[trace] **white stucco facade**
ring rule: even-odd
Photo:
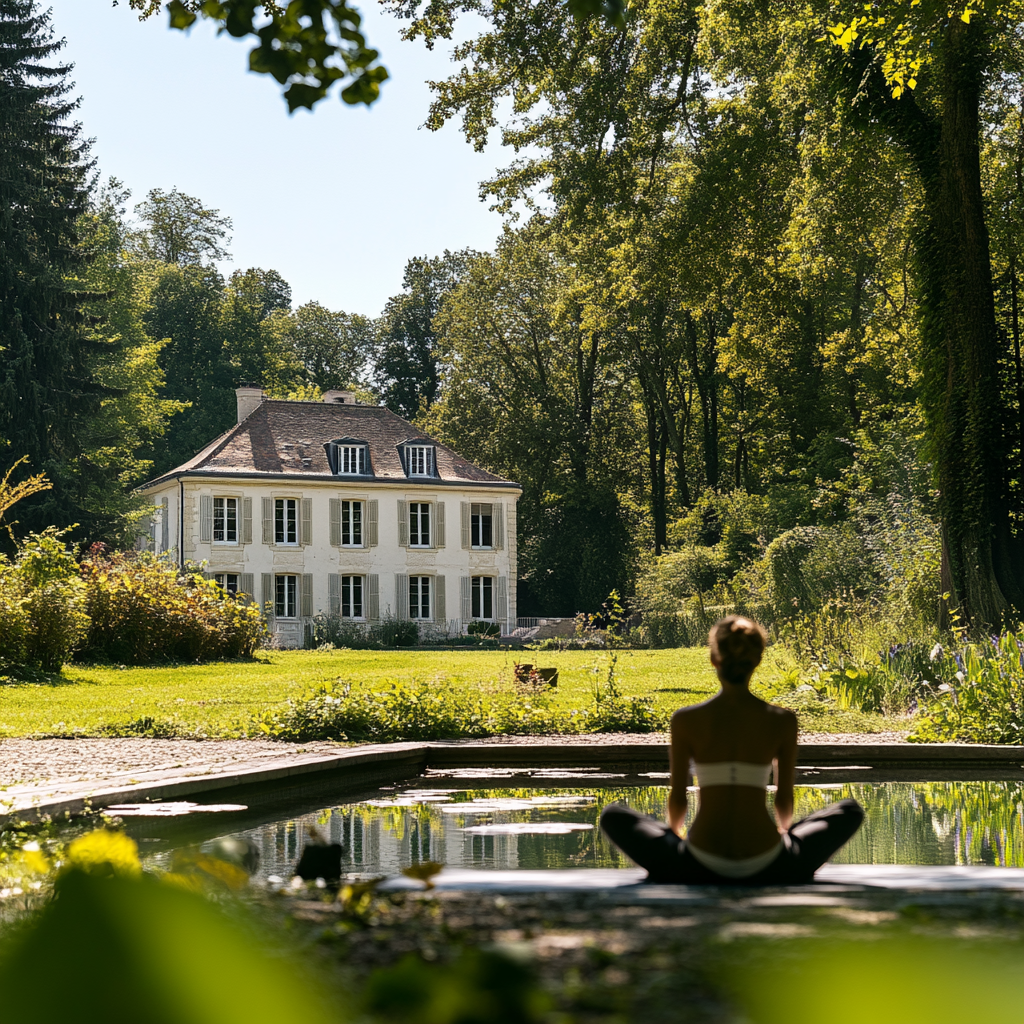
[[[248,594],[259,603],[282,647],[302,646],[315,615],[326,612],[369,625],[387,615],[414,619],[427,629],[462,630],[472,620],[496,622],[508,633],[516,622],[516,504],[519,486],[476,470],[479,480],[451,479],[474,469],[458,468],[441,445],[434,456],[435,476],[425,479],[394,479],[396,462],[388,451],[385,459],[367,442],[367,456],[382,466],[375,478],[328,473],[308,456],[297,458],[294,472],[269,473],[249,468],[237,453],[228,460],[223,452],[247,448],[229,435],[216,447],[143,489],[157,508],[148,545],[182,563],[199,563],[229,589]],[[267,450],[292,449],[292,442],[260,440]],[[288,409],[289,422],[302,422],[300,409]],[[219,473],[218,460],[238,463]],[[302,441],[313,451],[319,441]],[[238,425],[245,428],[248,411]],[[367,420],[364,406],[356,411]]]

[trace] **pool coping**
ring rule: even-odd
[[[152,773],[158,777],[131,784],[110,780],[92,780],[60,783],[18,794],[19,787],[11,787],[13,800],[0,795],[0,828],[13,822],[75,816],[119,804],[183,799],[248,785],[294,780],[327,773],[359,773],[375,767],[406,765],[412,770],[489,764],[508,766],[621,764],[667,765],[667,746],[663,743],[576,743],[569,741],[527,744],[462,741],[434,741],[366,745],[340,750],[329,755],[287,754],[277,761],[223,771],[200,771],[189,774],[173,769]],[[1024,766],[1024,746],[969,744],[817,744],[798,745],[798,766],[807,767],[967,766]]]

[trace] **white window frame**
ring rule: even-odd
[[[433,469],[434,465],[433,446],[429,445],[406,445],[406,454],[407,475],[411,477],[430,477],[434,475]]]
[[[494,546],[494,526],[493,503],[472,503],[470,509],[471,548],[479,550],[492,550]],[[489,533],[489,543],[483,542]],[[482,511],[486,508],[487,512]],[[486,532],[484,528],[486,524]]]
[[[335,446],[337,475],[366,475],[366,457],[367,453],[365,445],[359,445],[338,444]]]
[[[275,546],[284,546],[295,547],[299,546],[300,530],[300,504],[299,499],[292,497],[274,497],[274,540]],[[279,517],[279,504],[281,513],[280,521],[282,529],[280,535],[278,531]],[[289,539],[289,524],[291,527],[292,539]],[[288,514],[290,510],[291,515],[290,522]]]
[[[417,575],[409,575],[409,618],[415,621],[432,621],[433,614],[434,590],[431,576]],[[425,605],[427,614],[422,614]]]
[[[409,548],[431,548],[433,521],[432,502],[409,502]],[[426,518],[426,530],[423,529],[423,518]]]
[[[496,594],[495,578],[490,576],[472,576],[471,581],[471,616],[473,620],[488,621],[495,621],[494,610]],[[491,605],[488,613],[487,603]]]
[[[365,502],[360,499],[341,499],[340,513],[341,517],[341,547],[361,548],[364,546],[365,528]]]
[[[276,574],[274,578],[275,587],[274,592],[274,607],[275,617],[281,619],[294,619],[299,617],[298,612],[299,591],[298,574]]]
[[[214,495],[212,503],[213,507],[212,522],[212,543],[219,545],[237,545],[239,538],[240,501],[238,497],[225,495]],[[218,502],[220,506],[221,532],[222,536],[218,540]],[[228,529],[229,521],[233,521],[233,536]],[[229,510],[233,513],[229,516]]]
[[[236,597],[239,592],[240,580],[240,574],[234,573],[214,573],[214,579],[226,592]]]
[[[366,602],[366,581],[364,575],[342,575],[340,582],[340,614],[343,619],[360,620],[365,620]],[[348,606],[348,614],[346,614],[346,606]],[[358,599],[356,594],[358,588]]]

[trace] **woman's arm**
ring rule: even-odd
[[[687,789],[690,779],[690,767],[691,753],[689,743],[686,737],[682,711],[677,711],[673,716],[671,724],[669,759],[670,763],[671,786],[668,802],[668,821],[671,828],[676,834],[681,836],[687,812]]]
[[[797,750],[797,717],[791,712],[786,710],[783,728],[784,734],[775,763],[775,780],[777,788],[774,803],[776,817],[780,831],[786,831],[792,823],[794,806],[795,765]]]

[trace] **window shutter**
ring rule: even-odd
[[[244,573],[239,576],[239,589],[238,596],[244,599],[244,603],[249,604],[254,598],[254,575],[251,573]]]
[[[214,577],[214,573],[207,571],[202,571],[202,575],[205,580],[212,580]]]
[[[330,546],[341,547],[341,503],[340,499],[332,498],[330,501]]]
[[[471,578],[467,576],[463,576],[460,581],[461,613],[461,619],[464,624],[469,622],[472,618],[471,589]]]
[[[341,578],[339,574],[331,573],[329,576],[329,611],[332,616],[340,616],[341,612]]]
[[[247,497],[242,500],[242,544],[248,544],[252,543],[252,499]]]
[[[463,549],[469,549],[471,546],[471,504],[466,502],[460,502],[461,522],[461,545]]]
[[[274,617],[274,578],[272,574],[266,573],[261,574],[262,609],[268,622],[272,622]]]
[[[398,543],[400,547],[408,547],[409,543],[409,525],[408,502],[404,500],[398,500]]]
[[[313,613],[313,578],[311,574],[303,574],[301,578],[301,615],[304,617],[312,617]]]
[[[434,548],[444,548],[446,544],[445,507],[445,502],[437,502],[435,505],[435,519]]]
[[[495,615],[496,620],[504,625],[507,624],[508,614],[508,594],[507,577],[501,576],[497,578],[497,589]]]
[[[364,539],[364,545],[367,547],[374,547],[378,545],[378,499],[371,499],[366,504],[367,511],[366,516]]]
[[[434,622],[441,624],[447,624],[446,603],[446,597],[445,576],[441,575],[436,575],[434,582],[435,589],[434,598]]]
[[[504,547],[505,532],[504,527],[504,503],[494,503],[492,506],[492,541],[494,549],[501,551]]]
[[[312,544],[312,502],[310,498],[305,498],[301,500],[301,533],[300,542],[303,546]]]
[[[200,495],[200,542],[204,543],[208,543],[212,542],[213,505],[213,499],[211,495]]]
[[[436,449],[432,447],[428,448],[427,456],[429,464],[427,468],[429,475],[437,477],[436,460]]]
[[[406,620],[409,618],[409,580],[407,574],[395,574],[396,615],[399,620]]]
[[[262,540],[264,545],[273,545],[274,541],[274,525],[273,514],[274,510],[272,498],[264,497],[262,500]]]
[[[166,552],[169,548],[169,498],[164,496],[161,500],[161,550]]]
[[[380,617],[379,582],[379,575],[370,573],[367,577],[367,618],[372,622],[379,621]]]

